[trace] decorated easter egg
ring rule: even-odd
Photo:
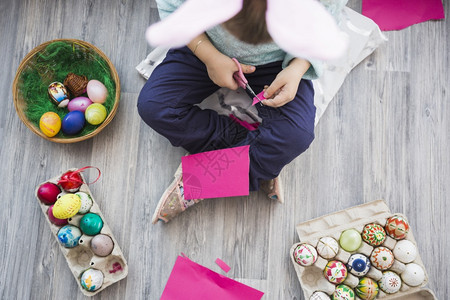
[[[330,298],[326,293],[319,291],[314,292],[310,297],[309,300],[330,300]]]
[[[38,190],[37,191],[37,196],[39,200],[43,203],[48,205],[53,204],[56,202],[58,194],[62,192],[61,191],[59,187],[55,184],[48,182],[39,186]]]
[[[381,225],[373,223],[371,224],[366,224],[364,228],[362,233],[362,237],[364,241],[373,246],[378,246],[382,244],[385,241],[386,237],[386,233],[384,229]]]
[[[108,256],[112,251],[114,247],[114,245],[113,241],[110,236],[102,234],[97,234],[91,241],[90,245],[93,252],[98,256],[105,257],[103,256]]]
[[[89,98],[85,97],[76,97],[70,101],[68,105],[68,109],[70,112],[75,111],[80,111],[83,113],[84,113],[88,106],[92,104],[93,103]]]
[[[339,241],[340,246],[346,251],[351,252],[356,251],[361,246],[362,240],[360,233],[355,229],[347,229],[341,233]]]
[[[324,237],[320,238],[316,247],[317,251],[319,255],[326,259],[330,259],[334,258],[337,254],[339,250],[339,246],[337,241],[334,238],[330,237]]]
[[[102,104],[98,103],[93,103],[86,109],[85,114],[86,121],[90,124],[94,125],[98,125],[100,124],[106,119],[107,113],[106,109]]]
[[[97,235],[101,230],[103,226],[103,221],[99,215],[92,213],[88,213],[82,217],[80,221],[80,227],[83,233],[90,236]]]
[[[384,271],[381,278],[378,282],[379,288],[384,292],[388,294],[392,294],[397,292],[400,290],[402,282],[399,276],[395,273],[391,271]]]
[[[405,218],[401,216],[397,215],[395,215],[389,218],[388,217],[385,228],[388,235],[393,238],[398,240],[403,239],[405,238],[409,230],[409,224]]]
[[[56,218],[61,219],[67,219],[73,216],[77,213],[81,206],[81,201],[79,197],[73,194],[66,194],[62,196],[55,202],[53,209],[53,214]]]
[[[81,286],[86,290],[91,292],[100,289],[103,284],[104,277],[103,273],[99,270],[91,268],[83,272],[80,279]]]
[[[344,284],[339,284],[341,285],[336,286],[334,293],[333,291],[332,299],[335,300],[354,300],[355,298],[355,294],[353,290],[348,286]]]
[[[303,266],[310,266],[316,262],[318,256],[316,251],[314,247],[308,244],[299,244],[294,250],[293,254],[295,262]]]
[[[70,171],[67,172],[63,174],[58,182],[61,186],[66,192],[73,193],[77,192],[82,184],[83,184],[83,180],[81,176],[78,172]]]
[[[325,278],[332,283],[337,284],[339,284],[343,282],[347,277],[347,269],[345,265],[341,262],[337,260],[332,260],[334,261],[329,261],[323,271]]]
[[[106,100],[108,93],[108,92],[105,86],[100,81],[93,79],[88,82],[87,87],[87,91],[88,97],[93,101],[91,102],[99,103],[103,104]]]
[[[405,270],[401,273],[401,277],[404,283],[408,285],[413,287],[421,285],[424,282],[425,278],[425,273],[423,269],[420,265],[413,263],[409,263],[411,264],[407,264]]]
[[[39,126],[42,133],[48,137],[52,137],[56,135],[60,131],[61,127],[61,120],[58,114],[57,114],[53,112],[45,112],[41,117],[39,122]]]
[[[386,247],[381,246],[376,248],[372,251],[370,258],[371,263],[374,267],[380,270],[386,270],[390,268],[393,265],[394,261],[394,256],[391,250]]]
[[[82,234],[79,228],[75,226],[71,225],[67,225],[61,228],[60,228],[57,234],[58,239],[61,244],[65,247],[68,248],[72,248],[77,246],[81,237]]]
[[[54,205],[50,206],[47,212],[48,217],[50,222],[57,226],[63,226],[68,224],[68,220],[66,219],[59,219],[55,217],[54,218],[53,211],[53,206]]]
[[[415,260],[417,256],[417,247],[411,241],[404,239],[406,240],[401,240],[397,242],[393,250],[394,257],[398,260],[403,263],[409,263]]]
[[[369,271],[371,266],[369,259],[369,258],[362,254],[356,253],[358,254],[353,254],[351,255],[347,264],[347,268],[349,272],[358,277],[366,275]]]
[[[83,112],[79,111],[73,111],[66,114],[62,121],[62,130],[64,134],[69,135],[74,135],[79,133],[83,128],[85,124],[85,118]]]
[[[372,300],[376,298],[379,292],[379,288],[377,283],[372,279],[368,277],[364,277],[360,279],[358,284],[355,288],[355,292],[358,297],[364,300]]]
[[[48,94],[52,102],[58,106],[58,107],[62,108],[67,106],[69,102],[69,95],[66,88],[65,87],[62,83],[58,82],[54,82],[49,85],[48,90]]]
[[[88,213],[93,204],[93,201],[90,195],[84,192],[78,192],[74,194],[78,196],[79,196],[81,201],[81,206],[78,212],[78,214],[83,214]]]

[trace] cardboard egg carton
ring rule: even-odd
[[[114,236],[92,194],[87,184],[83,183],[78,191],[87,193],[91,197],[93,204],[89,211],[90,213],[94,213],[99,215],[103,221],[103,226],[99,234],[108,235],[112,239],[114,246],[112,253],[105,257],[101,257],[94,254],[90,247],[90,243],[94,236],[82,235],[79,241],[79,245],[73,248],[66,248],[58,241],[57,233],[62,226],[57,226],[50,222],[47,213],[50,206],[43,203],[37,198],[37,191],[40,185],[50,182],[58,185],[58,180],[66,171],[59,176],[46,181],[38,185],[35,191],[36,198],[44,214],[46,220],[49,225],[52,232],[57,241],[61,251],[65,258],[72,273],[75,278],[78,285],[84,295],[89,296],[95,295],[114,283],[126,277],[128,273],[128,267],[127,262]],[[92,292],[87,290],[82,287],[80,280],[82,273],[89,268],[94,268],[101,271],[104,277],[102,286],[97,290]],[[77,214],[67,220],[69,224],[79,227],[80,221],[84,215]],[[84,183],[86,182],[82,174],[80,174]],[[61,186],[62,194],[66,194]],[[71,169],[70,171],[74,171],[77,169]]]
[[[335,285],[329,282],[324,276],[323,271],[328,261],[320,256],[312,266],[304,267],[295,262],[293,254],[296,246],[302,243],[306,243],[316,247],[320,237],[331,236],[338,242],[342,231],[353,228],[361,232],[366,224],[375,223],[385,226],[387,218],[394,215],[399,215],[407,219],[403,214],[391,213],[386,203],[382,200],[377,200],[372,202],[349,208],[298,224],[296,227],[300,242],[293,245],[290,250],[290,256],[304,293],[305,299],[309,299],[312,294],[316,291],[321,291],[326,293],[331,296],[335,289]],[[436,299],[432,291],[422,288],[428,283],[428,275],[418,252],[416,259],[412,262],[421,266],[425,273],[425,280],[420,286],[414,287],[410,287],[402,281],[402,286],[399,292],[392,294],[386,294],[380,289],[377,299],[428,299],[426,300]],[[369,258],[374,247],[363,241],[361,247],[357,250],[351,253],[340,248],[338,254],[331,260],[339,260],[346,264],[353,253],[362,253]],[[394,264],[389,270],[396,272],[400,277],[405,268],[405,264],[395,259]],[[372,266],[370,270],[365,276],[369,277],[378,282],[382,275],[381,271]],[[348,276],[343,283],[353,288],[357,286],[359,278],[348,272]],[[393,239],[387,235],[383,244],[381,245],[393,250],[398,240]],[[411,227],[406,239],[417,245]]]

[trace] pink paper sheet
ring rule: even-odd
[[[188,257],[178,256],[176,261],[160,299],[163,300],[201,300],[205,299],[224,300],[260,300],[264,293],[251,287],[217,273],[203,266],[192,261]]]
[[[415,24],[433,19],[442,19],[445,17],[444,12],[443,5],[441,0],[363,0],[362,5],[362,14],[370,18],[384,31],[393,30],[399,30]]]
[[[199,199],[249,195],[249,145],[245,146],[206,152],[196,154],[182,157],[182,165],[184,192],[184,198],[188,200],[191,199]]]

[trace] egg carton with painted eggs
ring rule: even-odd
[[[38,186],[35,193],[36,197],[53,234],[57,240],[61,250],[76,281],[83,294],[87,296],[93,296],[114,283],[126,277],[128,273],[128,267],[127,262],[114,236],[92,194],[83,176],[79,173],[73,173],[76,169],[71,169],[59,176],[48,180]],[[75,174],[80,180],[73,183],[60,181],[66,174]]]
[[[391,213],[386,203],[382,200],[375,201],[340,211],[298,224],[296,228],[301,242],[293,245],[290,250],[290,256],[304,293],[305,299],[409,299],[437,299],[432,291],[424,288],[428,281],[427,273],[416,247],[416,242],[405,216]]]

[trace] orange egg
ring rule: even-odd
[[[59,115],[53,112],[47,112],[42,115],[40,119],[39,126],[41,130],[46,136],[51,137],[55,136],[60,131],[61,127],[61,120],[59,116]]]

